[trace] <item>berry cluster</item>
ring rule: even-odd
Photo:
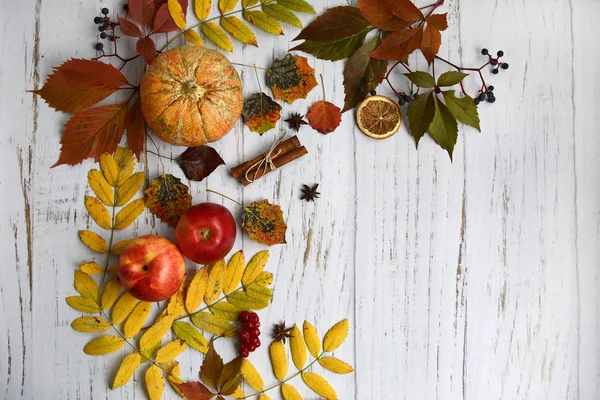
[[[492,73],[494,74],[498,74],[500,69],[504,69],[505,70],[509,68],[509,64],[504,62],[500,62],[500,58],[504,56],[504,52],[501,50],[497,52],[497,57],[495,58],[491,56],[488,49],[485,48],[481,50],[482,55],[485,55],[489,57],[489,63],[493,66]]]
[[[100,39],[107,39],[114,42],[117,38],[114,33],[114,28],[119,24],[113,21],[108,17],[109,9],[105,7],[101,9],[102,16],[98,16],[94,18],[94,23],[99,25],[98,29],[100,33]],[[104,43],[99,42],[94,45],[96,50],[101,51],[104,49]]]
[[[241,340],[240,351],[242,358],[247,358],[251,352],[254,352],[261,344],[259,337],[260,335],[260,321],[258,315],[253,312],[244,311],[240,313],[239,320],[242,324],[242,329],[240,334]]]
[[[475,104],[478,105],[478,104],[487,100],[490,103],[495,103],[496,99],[494,93],[493,94],[494,89],[494,86],[488,86],[486,92],[482,91],[480,93],[474,100]]]

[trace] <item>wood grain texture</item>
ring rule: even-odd
[[[215,201],[238,213],[236,206],[205,189],[214,188],[244,203],[265,198],[281,205],[289,221],[287,245],[273,247],[268,268],[275,276],[273,305],[260,314],[264,327],[276,322],[314,321],[320,333],[342,318],[350,317],[352,334],[335,355],[355,365],[355,375],[327,376],[337,389],[340,399],[582,399],[600,399],[600,138],[598,134],[600,99],[600,28],[595,20],[600,11],[598,0],[512,1],[449,0],[446,5],[451,22],[440,54],[467,65],[480,63],[479,48],[503,49],[512,69],[493,78],[498,102],[480,107],[483,134],[462,128],[453,161],[427,137],[422,140],[418,152],[405,128],[393,138],[376,143],[357,131],[350,111],[336,132],[325,136],[304,127],[298,136],[310,155],[244,188],[221,167],[203,183],[190,183],[195,202]],[[81,350],[90,337],[69,327],[78,314],[64,303],[65,296],[74,294],[72,274],[79,261],[103,260],[80,245],[76,231],[94,226],[85,212],[83,197],[90,192],[85,179],[92,162],[76,167],[48,168],[57,160],[61,128],[68,116],[56,113],[25,90],[39,88],[52,68],[70,57],[93,57],[97,32],[92,22],[101,5],[118,10],[120,2],[26,0],[3,3],[0,18],[0,160],[0,251],[0,398],[13,399],[143,399],[142,377],[113,392],[108,387],[124,354],[89,358]],[[278,129],[259,137],[241,124],[215,146],[229,166],[237,165],[268,148]],[[297,29],[285,25],[286,35],[278,38],[257,32],[260,48],[236,45],[232,61],[265,66],[285,54]],[[342,64],[309,59],[310,64],[325,76],[328,100],[343,104]],[[152,232],[174,237],[173,231],[146,213],[134,226],[118,234],[117,240]],[[316,89],[305,100],[283,105],[282,116],[303,112],[322,95]],[[189,351],[182,359],[184,377],[196,378],[202,357]],[[301,184],[318,183],[322,197],[314,204],[299,201]],[[266,346],[252,356],[268,383],[272,382]],[[235,247],[250,255],[263,248],[239,233]],[[240,68],[247,95],[259,90],[252,70]],[[150,154],[144,167],[151,177],[162,171],[158,160]],[[157,142],[162,154],[176,157],[183,150]],[[312,0],[319,14],[334,2]],[[165,163],[165,171],[183,177],[176,164]],[[126,70],[130,76],[142,74],[139,63]],[[294,382],[310,399],[307,388],[297,378]],[[169,387],[165,398],[177,398]],[[300,16],[305,25],[312,16]],[[399,70],[392,79],[400,81]]]

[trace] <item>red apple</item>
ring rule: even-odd
[[[225,257],[230,251],[234,244],[236,236],[236,226],[234,218],[228,209],[220,205],[208,202],[195,205],[186,210],[179,220],[176,229],[176,242],[183,254],[191,260],[200,264],[211,264]]]
[[[185,273],[185,259],[175,244],[164,238],[154,235],[147,235],[135,239],[124,248],[119,258],[117,269],[119,279],[129,293],[140,300],[152,302],[166,300],[176,293],[182,283]]]

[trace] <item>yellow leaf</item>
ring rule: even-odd
[[[279,381],[283,381],[287,375],[288,367],[288,361],[284,345],[281,342],[273,341],[269,348],[270,357],[274,373],[276,377]]]
[[[332,327],[326,334],[324,338],[323,345],[324,351],[329,352],[335,351],[345,340],[347,336],[349,329],[349,323],[347,318]]]
[[[111,186],[116,187],[117,185],[117,181],[119,174],[119,168],[115,160],[111,154],[107,153],[103,153],[100,158],[100,167],[106,180]]]
[[[158,351],[156,357],[156,362],[160,363],[161,362],[167,362],[172,360],[180,354],[187,349],[187,344],[183,340],[179,339],[180,340],[175,340],[169,343],[160,349]]]
[[[154,347],[157,343],[160,343],[165,334],[171,329],[173,322],[173,317],[164,317],[155,322],[142,336],[140,339],[140,347],[142,350],[146,349],[150,349]]]
[[[130,381],[137,368],[139,367],[141,360],[140,354],[136,352],[125,357],[118,370],[112,385],[113,390],[124,385],[125,384]]]
[[[105,287],[101,299],[101,305],[103,309],[109,309],[114,303],[118,297],[121,289],[121,285],[118,278],[114,278],[108,282]]]
[[[91,333],[104,332],[109,329],[110,329],[111,325],[106,319],[98,317],[81,317],[74,320],[71,325],[75,330],[82,332]]]
[[[249,263],[245,270],[242,278],[242,282],[245,286],[250,284],[254,282],[263,271],[268,261],[269,257],[269,251],[265,250],[255,254]]]
[[[205,354],[208,352],[208,342],[202,335],[199,331],[190,324],[186,322],[179,321],[174,323],[172,327],[174,332],[176,336],[183,340],[191,347]]]
[[[212,0],[195,0],[195,11],[196,15],[199,20],[204,20],[210,15],[212,4]]]
[[[238,1],[239,0],[219,0],[219,2],[218,6],[221,13],[222,14],[228,13],[232,11],[235,7]]]
[[[98,286],[94,279],[87,274],[79,270],[75,270],[74,277],[74,282],[76,290],[84,297],[97,302],[98,298]]]
[[[185,15],[184,11],[181,6],[177,0],[168,0],[168,8],[169,12],[175,23],[179,29],[184,30],[187,24]]]
[[[218,46],[225,50],[229,52],[233,52],[233,46],[230,40],[225,33],[216,23],[212,22],[202,23],[202,30],[204,34],[207,38]]]
[[[236,289],[239,285],[244,271],[245,265],[245,259],[243,251],[240,250],[234,254],[227,265],[227,268],[223,286],[223,293],[227,295]]]
[[[303,399],[299,393],[296,388],[288,384],[282,384],[281,389],[282,395],[285,400],[303,400]]]
[[[234,305],[224,301],[216,303],[210,307],[210,311],[216,316],[227,320],[237,322],[239,319],[239,315],[242,309]]]
[[[295,14],[288,9],[278,4],[269,4],[262,7],[263,11],[268,15],[278,20],[295,26],[300,28],[304,27],[302,23]]]
[[[126,180],[124,182],[118,189],[117,194],[117,206],[122,206],[129,202],[138,191],[142,188],[145,179],[145,175],[142,171],[134,174]]]
[[[273,282],[273,276],[271,272],[264,271],[256,278],[255,283],[262,286],[268,286],[272,284]]]
[[[219,296],[222,291],[223,287],[223,281],[225,277],[226,267],[224,260],[220,260],[212,266],[208,275],[208,280],[206,286],[206,291],[204,297],[205,303],[208,305],[212,304]]]
[[[256,5],[257,4],[259,0],[242,0],[242,7],[245,8]]]
[[[203,46],[204,42],[200,35],[195,31],[191,29],[190,30],[186,30],[184,33],[184,37],[186,41],[197,46]]]
[[[84,273],[92,275],[95,274],[99,274],[103,272],[104,270],[98,263],[94,262],[88,262],[80,264],[80,268]]]
[[[242,388],[238,387],[235,392],[230,395],[232,397],[236,399],[242,399],[245,397],[244,392]],[[265,399],[270,400],[268,397]],[[263,400],[265,400],[261,398],[263,397],[260,398]]]
[[[112,221],[111,216],[109,212],[103,204],[99,200],[95,198],[90,196],[85,196],[85,205],[86,209],[90,215],[99,226],[104,229],[111,229],[112,225]]]
[[[316,14],[315,10],[309,3],[304,0],[277,0],[277,3],[291,10],[306,13]]]
[[[243,17],[248,21],[260,29],[268,33],[275,35],[283,35],[283,30],[280,24],[273,18],[261,11],[251,11],[243,11]]]
[[[130,338],[136,335],[140,330],[143,326],[147,319],[150,313],[152,304],[144,301],[140,301],[135,307],[128,318],[124,326],[124,333],[126,338]]]
[[[319,364],[324,368],[332,372],[339,374],[347,374],[353,372],[354,370],[351,365],[348,364],[343,361],[333,357],[325,357],[318,360]]]
[[[120,230],[124,229],[134,222],[145,209],[145,202],[143,198],[140,198],[130,203],[126,206],[117,214],[115,222],[115,229]]]
[[[123,345],[124,341],[120,337],[114,336],[103,336],[96,338],[85,345],[84,350],[86,354],[94,356],[107,354],[119,350]]]
[[[243,377],[246,381],[254,390],[258,391],[262,391],[264,387],[264,382],[258,371],[251,362],[246,359],[244,359],[242,363],[241,371],[240,371]]]
[[[243,292],[235,292],[228,295],[227,300],[232,304],[243,309],[256,310],[260,310],[268,307],[269,303],[262,300],[251,297],[247,293]]]
[[[185,306],[188,312],[191,313],[197,310],[201,304],[206,292],[206,289],[208,281],[208,275],[207,268],[203,267],[195,274],[188,288],[186,295],[185,302]]]
[[[200,329],[218,336],[231,337],[235,337],[237,333],[237,329],[231,324],[226,320],[218,317],[206,312],[199,312],[191,315],[191,320],[194,325]]]
[[[150,361],[152,357],[160,347],[162,343],[156,343],[153,347],[146,349],[141,349],[140,347],[140,353],[142,357],[142,363],[144,363]]]
[[[257,40],[255,35],[253,31],[239,18],[234,16],[228,17],[221,17],[221,26],[228,32],[236,39],[243,43],[252,45],[257,46]]]
[[[294,364],[298,370],[302,370],[306,362],[307,358],[307,353],[305,344],[300,331],[296,323],[290,332],[291,336],[289,339],[292,358]]]
[[[305,372],[301,374],[304,381],[314,392],[323,397],[327,400],[338,400],[337,394],[334,388],[323,378],[319,375],[313,372]]]
[[[88,298],[81,296],[70,296],[66,298],[67,304],[71,307],[79,311],[87,313],[98,313],[100,310],[96,302]]]
[[[114,244],[111,250],[112,253],[116,255],[120,255],[120,254],[126,246],[134,240],[135,239],[124,239],[126,240],[122,240]]]
[[[147,392],[150,400],[161,400],[164,389],[164,381],[163,374],[160,368],[155,365],[151,365],[148,369],[145,374],[145,380]]]
[[[309,321],[304,321],[303,328],[304,339],[311,355],[317,359],[321,352],[321,342],[317,332],[313,325],[308,322]]]
[[[270,302],[273,296],[273,291],[270,289],[260,285],[256,283],[252,283],[245,288],[246,293],[251,297],[265,302]]]
[[[112,266],[108,268],[107,273],[108,274],[117,275],[117,265],[112,265]]]
[[[112,187],[108,182],[100,170],[93,169],[88,172],[88,181],[94,193],[102,202],[108,206],[114,205],[114,191]]]
[[[180,286],[178,290],[169,300],[167,308],[167,314],[173,316],[171,317],[176,318],[183,314],[185,310],[184,301],[184,295],[183,295],[185,287],[185,279]]]
[[[113,308],[111,316],[114,324],[118,324],[124,321],[127,317],[133,310],[139,300],[134,297],[128,292],[125,292],[119,299]]]
[[[92,250],[101,253],[106,253],[108,250],[108,246],[105,240],[100,236],[94,232],[87,230],[79,230],[79,236],[82,242]]]
[[[135,166],[134,156],[131,150],[122,147],[118,147],[115,152],[113,157],[117,165],[119,172],[116,181],[116,186],[120,187],[132,174]]]

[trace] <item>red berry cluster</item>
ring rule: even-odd
[[[240,334],[241,340],[240,351],[242,358],[247,358],[251,352],[255,351],[261,344],[259,339],[260,333],[259,326],[260,328],[260,323],[258,315],[253,312],[244,311],[240,313],[239,319],[242,324],[242,329]]]

